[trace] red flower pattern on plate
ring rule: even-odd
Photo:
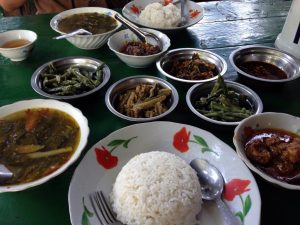
[[[183,153],[183,152],[187,152],[189,149],[188,143],[190,135],[191,132],[189,131],[188,133],[185,127],[184,126],[181,130],[176,133],[175,134],[173,140],[173,146],[179,151]]]
[[[201,149],[202,153],[209,152],[211,152],[217,155],[218,155],[217,153],[210,149],[206,141],[201,137],[197,135],[193,135],[193,141],[190,137],[191,132],[189,131],[188,133],[185,127],[184,127],[174,134],[173,139],[173,145],[175,148],[176,149],[182,153],[187,152],[189,149],[188,142],[197,144],[201,146]]]
[[[243,200],[242,194],[249,191],[251,189],[246,187],[251,183],[250,180],[234,179],[233,179],[226,184],[225,185],[223,197],[228,201],[233,201],[236,196],[239,196],[240,199],[242,204],[242,210],[238,212],[235,213],[235,215],[239,217],[242,223],[242,225],[244,225],[245,220],[246,216],[250,210],[252,204],[251,200],[250,195],[246,195],[248,196],[244,199]]]
[[[134,139],[138,137],[137,136],[127,139],[115,139],[111,141],[106,145],[109,147],[113,147],[109,151],[106,147],[102,146],[101,148],[95,148],[96,158],[99,164],[103,166],[106,169],[110,169],[118,165],[118,158],[117,156],[113,156],[112,153],[114,150],[120,146],[123,146],[123,148],[128,148],[128,144],[132,141],[130,140]]]
[[[224,194],[224,198],[228,201],[232,201],[235,197],[244,193],[245,192],[249,191],[251,189],[247,189],[247,187],[250,183],[250,180],[233,179],[225,185]]]
[[[95,148],[96,156],[98,163],[104,167],[106,169],[110,169],[116,166],[118,162],[118,158],[117,157],[112,155],[103,145],[102,148]]]
[[[194,18],[198,16],[201,12],[199,10],[195,10],[191,9],[190,11],[189,9],[190,18]]]
[[[135,14],[139,14],[140,13],[140,9],[134,4],[130,7],[130,10]]]

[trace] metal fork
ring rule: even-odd
[[[117,220],[114,215],[110,208],[109,204],[108,204],[102,191],[97,191],[89,195],[89,198],[94,211],[101,225],[124,225],[118,221]]]

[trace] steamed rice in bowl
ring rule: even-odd
[[[117,215],[117,219],[123,223],[129,225],[156,225],[160,224],[167,225],[193,225],[198,223],[196,216],[200,213],[202,201],[201,187],[195,171],[181,158],[170,153],[157,151],[152,152],[143,153],[134,157],[122,168],[115,181],[111,195],[112,208]]]
[[[181,19],[181,13],[180,9],[175,6],[174,4],[170,3],[168,5],[164,6],[160,3],[154,3],[147,5],[144,10],[142,10],[140,15],[139,18],[140,23],[144,25],[145,26],[157,28],[170,28],[178,26],[179,23]]]

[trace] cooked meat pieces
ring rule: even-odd
[[[138,41],[130,41],[132,42],[127,42],[120,50],[120,52],[128,55],[141,56],[151,55],[156,54],[160,52],[160,50],[159,46],[150,44],[149,43],[145,43]]]
[[[259,132],[252,136],[248,141],[245,146],[245,151],[248,158],[253,161],[263,166],[270,167],[274,168],[279,174],[288,174],[292,172],[295,168],[300,166],[300,138],[295,135],[283,134],[281,130],[277,132],[273,130],[268,132],[265,131]]]
[[[168,73],[178,78],[189,80],[202,80],[211,78],[217,75],[218,75],[219,71],[215,65],[205,60],[201,59],[199,55],[198,54],[194,54],[191,59],[175,59],[171,64],[169,67]]]
[[[246,146],[246,153],[247,157],[256,162],[260,164],[265,165],[270,163],[272,159],[272,155],[268,148],[264,143],[259,140],[255,140],[257,141],[254,141],[250,144]]]

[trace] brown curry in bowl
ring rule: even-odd
[[[264,172],[277,179],[289,183],[296,184],[300,184],[300,137],[298,134],[290,132],[285,130],[272,128],[255,130],[249,127],[245,128],[245,133],[247,137],[245,144],[245,151],[246,155],[255,166]]]

